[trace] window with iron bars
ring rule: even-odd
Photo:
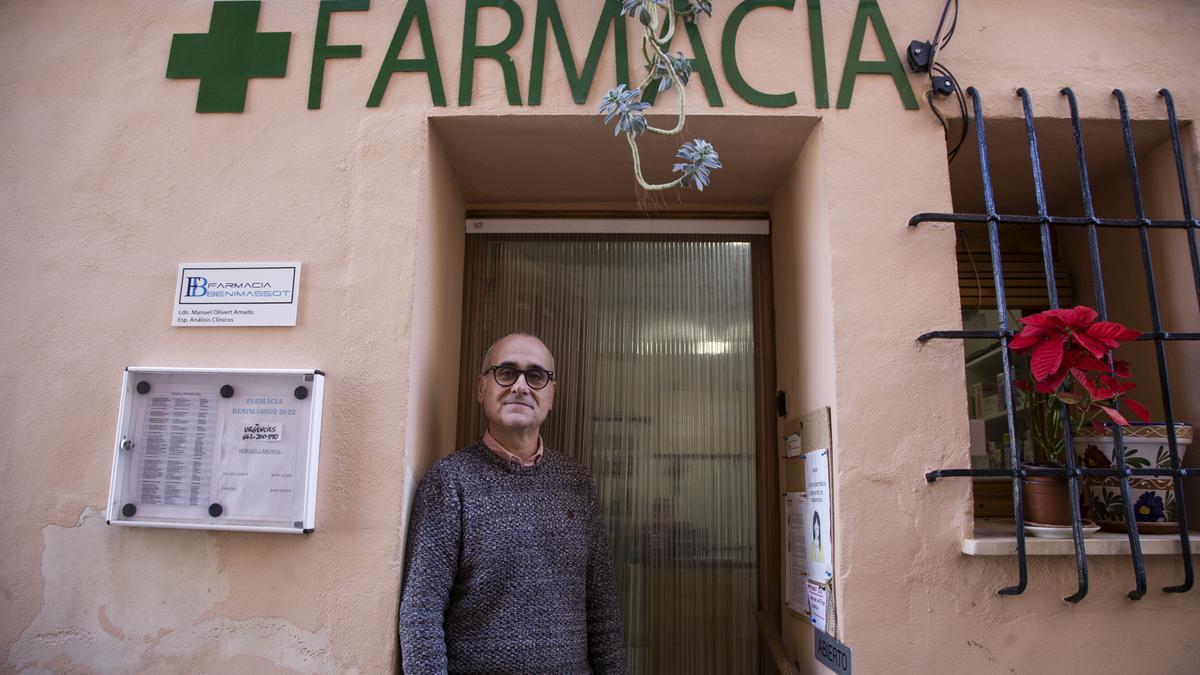
[[[1079,196],[1079,215],[1052,215],[1031,98],[1025,88],[1017,91],[1023,108],[1027,169],[1033,187],[1033,213],[1002,213],[998,206],[982,99],[977,89],[969,88],[982,196],[979,212],[923,213],[911,217],[910,227],[929,222],[955,223],[967,249],[965,260],[960,253],[960,275],[964,262],[973,268],[974,287],[962,291],[964,310],[973,292],[980,301],[986,293],[995,310],[996,326],[969,330],[934,330],[917,337],[920,342],[936,339],[992,341],[1001,367],[997,395],[1002,397],[1005,467],[940,469],[926,473],[928,482],[951,477],[999,479],[1011,484],[1018,573],[1017,584],[998,589],[1001,595],[1018,595],[1026,589],[1028,577],[1021,478],[1029,476],[1065,476],[1069,486],[1072,536],[1078,580],[1077,592],[1065,598],[1069,602],[1080,602],[1088,593],[1088,564],[1079,495],[1080,481],[1090,477],[1114,477],[1123,499],[1135,586],[1127,595],[1136,601],[1146,593],[1147,583],[1141,541],[1129,481],[1138,477],[1156,477],[1173,482],[1177,514],[1183,580],[1162,590],[1177,594],[1192,589],[1194,578],[1184,479],[1200,476],[1200,469],[1182,467],[1177,426],[1181,388],[1195,396],[1190,380],[1181,385],[1167,361],[1180,358],[1182,345],[1197,345],[1200,333],[1179,331],[1166,320],[1191,321],[1200,303],[1200,258],[1195,235],[1200,226],[1191,209],[1185,154],[1173,98],[1166,88],[1158,92],[1166,116],[1154,129],[1164,129],[1174,166],[1174,197],[1182,218],[1149,218],[1133,134],[1139,122],[1131,122],[1127,98],[1121,90],[1112,91],[1120,126],[1099,124],[1088,130],[1120,134],[1131,217],[1101,217],[1096,203],[1108,201],[1108,193],[1095,200],[1076,95],[1069,87],[1061,90],[1070,110],[1070,131]],[[1024,466],[1028,446],[1019,436],[1020,418],[1015,387],[1019,374],[1007,343],[1021,329],[1011,318],[1013,309],[1057,308],[1073,294],[1083,295],[1086,286],[1101,319],[1108,320],[1114,295],[1129,305],[1130,288],[1145,289],[1141,299],[1149,326],[1137,340],[1151,349],[1146,358],[1157,373],[1157,408],[1166,424],[1168,466],[1144,467],[1127,463],[1122,429],[1113,430],[1115,445],[1109,468],[1087,468],[1074,455],[1070,425],[1065,425],[1065,468]],[[1157,248],[1159,268],[1157,276],[1153,238],[1171,233],[1171,252],[1176,258],[1186,249],[1185,271],[1168,269],[1174,283],[1188,276],[1184,313],[1163,306],[1161,242]],[[1040,261],[1042,290],[1032,299],[1016,271],[1005,269],[1006,258],[1012,267]],[[1036,256],[1026,261],[1001,244],[1019,238],[1022,231],[1034,234]],[[1105,260],[1111,276],[1114,242],[1126,276],[1119,292],[1105,290]],[[1074,274],[1085,282],[1071,290],[1062,262],[1074,260]],[[971,251],[968,230],[977,229],[981,250]],[[1163,199],[1163,184],[1150,185],[1155,201]],[[980,278],[980,268],[991,276],[989,285]],[[1195,362],[1195,351],[1186,356]],[[1109,257],[1100,255],[1107,246]]]

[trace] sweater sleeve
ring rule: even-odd
[[[616,589],[614,570],[603,517],[598,502],[594,485],[589,481],[592,517],[592,532],[589,547],[587,575],[587,592],[588,656],[590,665],[596,675],[627,675],[628,669],[624,645],[620,604]]]
[[[460,502],[452,481],[447,480],[441,466],[435,465],[422,480],[413,505],[409,527],[405,566],[399,611],[399,636],[402,670],[407,675],[445,674],[448,669],[444,628],[445,615],[457,571],[461,531]]]

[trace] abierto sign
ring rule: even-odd
[[[851,675],[852,656],[850,648],[833,637],[818,628],[814,633],[814,653],[817,660],[839,675]]]
[[[294,326],[296,322],[301,264],[297,262],[280,263],[184,263],[179,266],[172,319],[172,326],[199,327],[270,326]]]

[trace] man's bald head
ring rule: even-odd
[[[549,358],[549,363],[545,366],[547,370],[555,370],[554,358],[549,349],[539,337],[527,332],[512,332],[498,339],[490,345],[483,356],[480,374],[486,373],[491,366],[496,364],[491,363],[492,356],[498,345],[505,341],[515,337],[530,338],[539,342],[546,351]]]

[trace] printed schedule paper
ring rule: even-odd
[[[212,500],[213,462],[217,446],[220,400],[219,394],[205,392],[200,386],[166,386],[151,392],[139,420],[136,435],[134,471],[134,493],[139,501],[139,511],[148,516],[181,514],[180,507],[198,514],[206,513]]]

